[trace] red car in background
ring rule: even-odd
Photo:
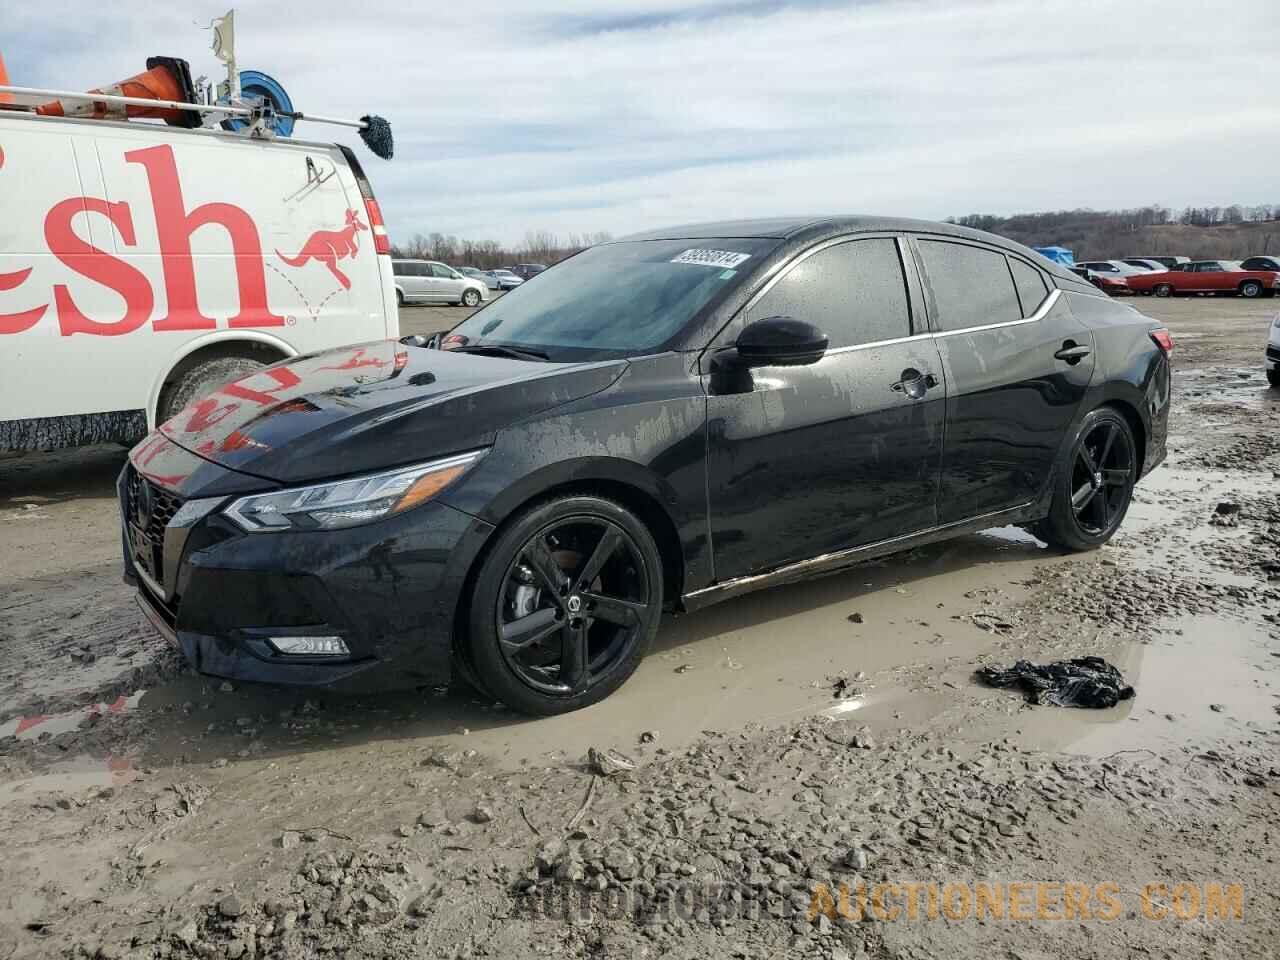
[[[1072,272],[1085,279],[1104,292],[1111,296],[1125,295],[1133,293],[1125,276],[1114,276],[1102,273],[1077,265],[1069,268]]]
[[[1129,288],[1138,293],[1149,293],[1162,297],[1185,293],[1229,293],[1251,298],[1274,294],[1280,287],[1280,271],[1244,270],[1232,264],[1219,261],[1196,261],[1178,265],[1163,272],[1127,277]]]

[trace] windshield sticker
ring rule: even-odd
[[[669,262],[676,263],[691,264],[723,268],[735,268],[752,255],[737,252],[707,249],[688,249],[674,258]]]
[[[737,271],[732,269],[726,269],[720,274],[719,279],[724,280],[730,279],[735,276]]]

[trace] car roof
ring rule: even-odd
[[[871,215],[827,215],[731,220],[679,225],[636,233],[611,242],[655,240],[693,240],[723,238],[777,239],[797,243],[818,242],[829,237],[850,233],[905,232],[973,240],[994,245],[1019,254],[1048,272],[1074,280],[1078,279],[1061,265],[1048,260],[1022,244],[994,234],[948,223]]]

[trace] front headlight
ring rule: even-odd
[[[474,451],[420,465],[367,476],[240,498],[224,510],[225,514],[245,532],[273,532],[287,530],[333,529],[355,525],[405,511],[434,497],[462,476],[479,460],[485,451]]]

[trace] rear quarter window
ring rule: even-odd
[[[966,244],[921,239],[918,244],[933,297],[938,326],[944,332],[1020,320],[1022,313],[1016,290],[1004,254]]]
[[[1023,317],[1030,317],[1037,311],[1049,292],[1042,274],[1037,270],[1019,259],[1009,257],[1008,261],[1020,302]]]

